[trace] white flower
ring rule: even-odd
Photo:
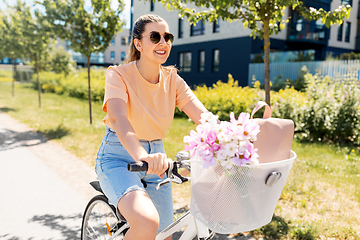
[[[229,157],[233,157],[237,151],[237,145],[233,142],[229,142],[231,143],[228,143],[222,146],[222,148]]]
[[[221,149],[217,151],[216,154],[216,158],[221,161],[223,161],[227,159],[227,155],[225,151]]]
[[[214,113],[208,112],[204,112],[206,113],[202,113],[201,116],[200,122],[203,124],[207,122],[211,124],[217,124],[218,116],[213,114]]]

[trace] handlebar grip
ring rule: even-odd
[[[146,171],[148,170],[148,166],[147,162],[143,161],[138,161],[136,162],[132,162],[127,164],[128,171],[133,172]]]

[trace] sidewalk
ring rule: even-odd
[[[1,165],[0,172],[0,239],[18,240],[29,239],[35,240],[52,239],[61,240],[80,239],[81,218],[88,200],[97,193],[87,183],[95,179],[95,174],[92,168],[54,143],[47,140],[24,125],[20,123],[0,111],[0,161]]]

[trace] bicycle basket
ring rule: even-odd
[[[190,208],[191,214],[213,231],[218,233],[229,234],[250,231],[267,224],[271,221],[276,205],[294,160],[296,156],[295,152],[291,151],[290,158],[285,160],[251,166],[247,165],[239,167],[234,166],[230,169],[225,169],[219,165],[204,169],[201,161],[192,161],[191,172],[192,179],[191,186],[191,204]],[[265,184],[267,177],[273,172],[281,172],[281,178],[271,186]]]

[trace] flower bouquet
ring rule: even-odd
[[[204,161],[203,166],[205,168],[212,166],[220,165],[227,169],[231,169],[234,165],[240,167],[243,165],[248,165],[259,164],[257,150],[254,146],[253,142],[256,141],[256,137],[260,130],[260,128],[258,124],[250,118],[250,114],[246,113],[241,113],[236,120],[233,111],[230,115],[230,122],[224,121],[218,121],[218,116],[217,116],[209,112],[201,114],[201,123],[196,127],[196,131],[192,130],[189,136],[184,136],[184,142],[188,144],[185,148],[185,151],[193,151],[192,158],[196,153]]]

